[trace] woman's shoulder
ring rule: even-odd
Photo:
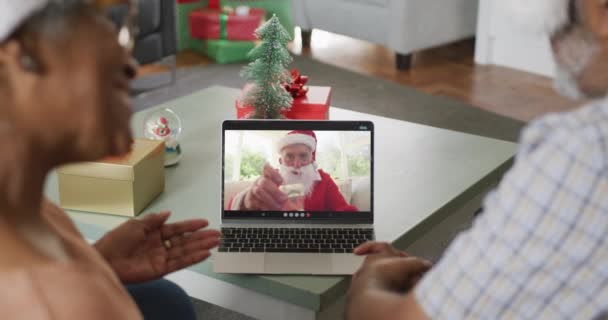
[[[118,287],[114,282],[108,281],[99,273],[83,264],[70,262],[66,263],[51,263],[24,268],[0,272],[0,283],[11,290],[0,290],[0,310],[3,318],[18,319],[128,319],[141,319],[141,315],[130,297],[122,287]]]
[[[59,207],[48,199],[43,199],[41,210],[42,215],[49,223],[62,232],[67,232],[76,235],[80,237],[80,233],[71,219],[64,210]]]
[[[58,206],[57,205],[46,198],[43,198],[41,206],[41,211],[42,215],[47,216],[51,216],[54,218],[59,217],[62,219],[70,220],[68,215],[65,212],[65,211]]]

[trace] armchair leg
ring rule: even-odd
[[[302,29],[301,31],[302,45],[303,48],[310,48],[311,42],[312,30],[306,30]]]
[[[406,55],[398,53],[396,55],[396,65],[397,69],[403,71],[407,71],[411,69],[412,61],[412,54],[408,54]]]
[[[176,58],[175,54],[170,56],[166,57],[161,60],[161,64],[166,66],[170,68],[170,85],[174,85],[176,82],[176,68],[177,70],[176,63]]]

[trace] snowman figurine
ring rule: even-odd
[[[182,151],[178,139],[179,135],[181,132],[181,121],[174,112],[169,109],[162,109],[148,116],[145,125],[144,133],[147,138],[157,140],[163,140],[165,143],[165,167],[176,165],[180,160],[182,156]]]

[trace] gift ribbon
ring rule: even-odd
[[[228,38],[227,25],[228,19],[228,15],[223,13],[221,13],[220,16],[220,38],[221,40],[225,40]]]
[[[209,0],[208,4],[208,8],[211,9],[219,9],[220,7],[220,5],[219,0]]]
[[[306,85],[308,81],[308,76],[301,75],[297,69],[293,69],[291,72],[291,83],[285,84],[285,89],[291,94],[293,98],[297,98],[301,97],[306,96],[309,89]]]

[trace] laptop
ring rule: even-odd
[[[360,267],[363,258],[351,253],[358,245],[374,239],[373,219],[374,143],[374,124],[367,121],[289,121],[239,120],[224,122],[222,128],[222,237],[218,252],[214,255],[213,268],[217,273],[263,274],[351,275]]]

